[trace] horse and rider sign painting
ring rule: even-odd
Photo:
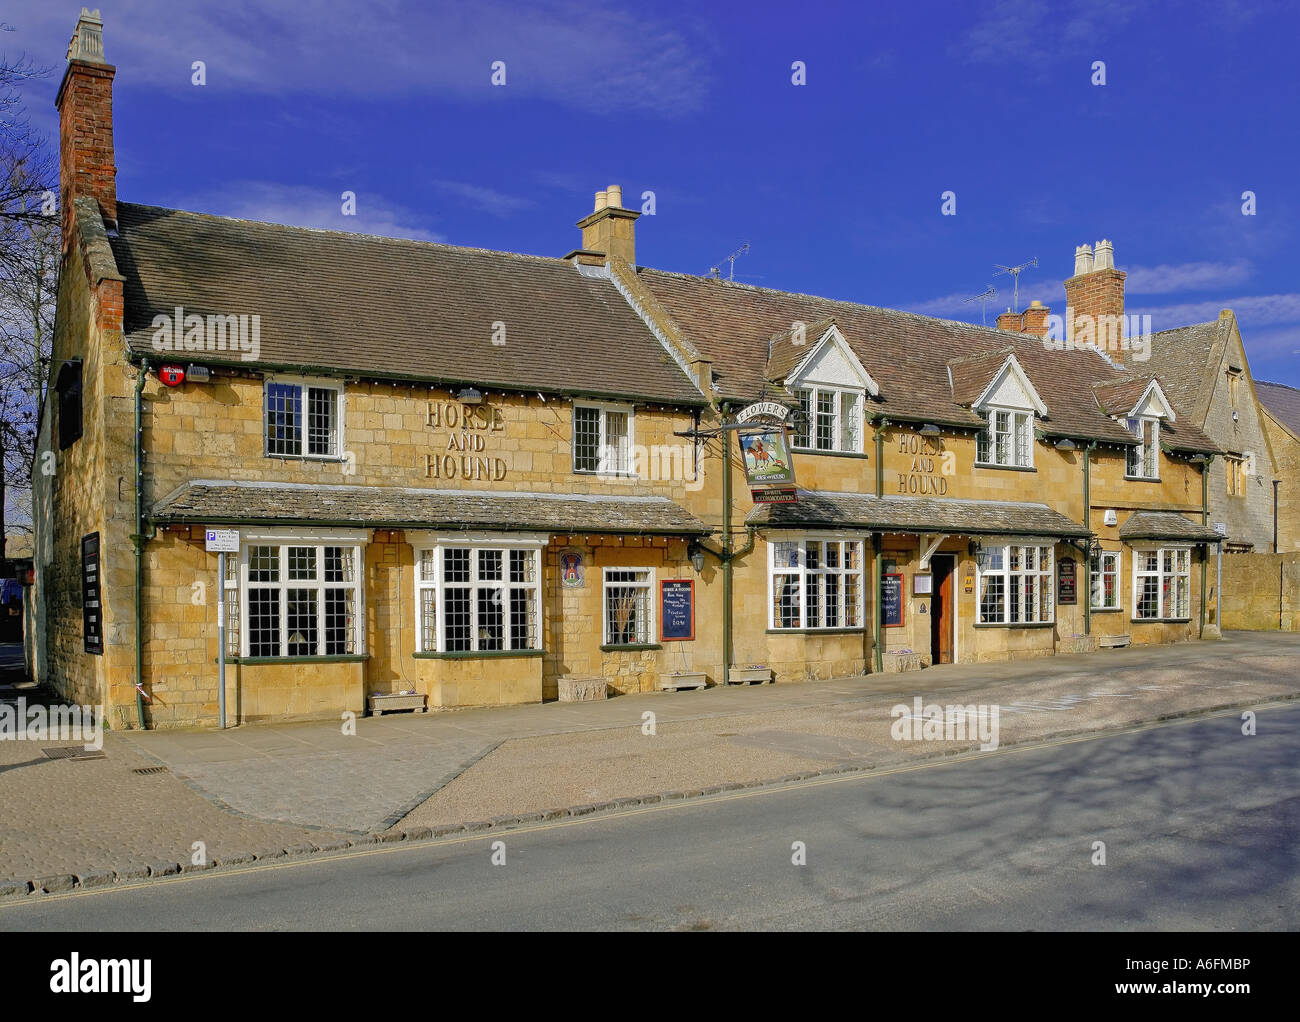
[[[790,451],[788,426],[785,421],[791,410],[780,403],[769,401],[759,401],[740,411],[735,419],[738,424],[754,423],[754,430],[737,431],[748,484],[754,503],[778,503],[793,502],[797,499],[793,462]]]

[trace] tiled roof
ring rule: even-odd
[[[799,490],[797,502],[756,505],[745,520],[750,525],[845,528],[912,533],[945,533],[959,535],[1015,535],[1057,537],[1087,537],[1090,530],[1043,504],[893,496],[879,497],[859,493]]]
[[[1219,365],[1231,330],[1231,319],[1225,318],[1152,334],[1150,357],[1142,370],[1159,378],[1163,391],[1181,415],[1198,426],[1205,422],[1218,372],[1208,372],[1206,367]]]
[[[833,318],[825,318],[815,323],[805,324],[801,341],[796,336],[796,329],[788,328],[772,338],[769,345],[770,352],[767,364],[767,380],[774,383],[782,384],[790,374],[810,353],[813,347],[826,333],[834,323]]]
[[[1009,345],[1004,347],[976,353],[951,360],[947,364],[951,381],[953,400],[964,407],[970,407],[986,389],[1009,355],[1014,354],[1015,348]]]
[[[1267,411],[1298,437],[1300,437],[1300,390],[1286,385],[1256,380],[1255,387],[1258,399]]]
[[[156,522],[271,524],[304,523],[385,528],[487,528],[505,531],[599,531],[607,533],[705,535],[710,529],[668,498],[651,496],[561,495],[507,491],[444,490],[369,486],[266,484],[194,479],[154,504],[152,517]]]
[[[1125,379],[1093,383],[1092,388],[1099,407],[1108,415],[1125,415],[1133,409],[1144,393],[1152,380],[1152,376],[1138,376]]]
[[[119,236],[111,242],[118,268],[125,277],[125,329],[128,343],[138,352],[154,354],[152,318],[181,306],[186,313],[261,316],[260,362],[265,365],[319,368],[495,388],[606,396],[699,406],[706,401],[608,280],[586,276],[563,260],[254,222],[119,202]],[[505,344],[492,343],[496,323],[505,325]],[[223,360],[217,352],[204,361]]]
[[[1140,511],[1133,513],[1120,528],[1119,533],[1123,540],[1137,540],[1144,539],[1165,540],[1216,541],[1222,539],[1212,528],[1192,521],[1183,515],[1174,512]]]
[[[984,421],[960,401],[974,388],[979,366],[990,365],[989,379],[1007,353],[1013,353],[1049,410],[1040,427],[1048,436],[1068,436],[1129,445],[1135,437],[1099,409],[1088,384],[1127,377],[1130,373],[1091,348],[1054,349],[1037,337],[905,312],[642,268],[638,276],[694,346],[712,360],[722,398],[738,401],[754,400],[767,381],[768,343],[771,337],[786,334],[797,320],[811,325],[831,318],[881,389],[880,399],[868,402],[868,411],[900,420],[977,428]],[[1189,449],[1217,449],[1209,439],[1181,427],[1171,432],[1170,441],[1203,445]],[[959,369],[950,385],[948,364],[976,355],[969,373]]]

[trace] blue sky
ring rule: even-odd
[[[1156,331],[1211,319],[1225,306],[1236,310],[1255,376],[1300,386],[1300,121],[1295,112],[1300,13],[1285,4],[1224,0],[861,4],[516,2],[192,3],[128,0],[103,6],[106,56],[118,69],[115,103],[119,195],[122,199],[274,221],[559,256],[579,245],[576,223],[605,184],[622,184],[626,204],[651,189],[657,212],[637,222],[637,261],[658,268],[702,274],[747,240],[752,248],[735,264],[738,281],[980,322],[980,305],[960,300],[996,285],[990,316],[1011,302],[1010,280],[993,276],[995,265],[1040,260],[1021,277],[1021,306],[1038,297],[1060,311],[1076,245],[1109,238],[1128,277],[1128,311],[1151,313]],[[57,70],[29,94],[35,124],[54,136],[53,98],[80,3],[47,2],[4,14],[0,48],[31,53]],[[342,191],[357,193],[357,217],[340,214]],[[941,192],[956,192],[957,216],[941,216]],[[190,84],[195,60],[206,62],[206,86]],[[807,85],[790,83],[795,60],[806,62]],[[491,85],[491,64],[506,64],[506,86]],[[1242,195],[1256,193],[1257,215],[1242,216]],[[1096,60],[1106,62],[1106,85],[1091,84]]]

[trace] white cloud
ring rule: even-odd
[[[1164,294],[1185,291],[1204,291],[1244,283],[1250,276],[1251,268],[1248,263],[1193,262],[1173,265],[1164,264],[1151,267],[1134,266],[1126,269],[1127,275],[1125,286],[1126,294]]]
[[[430,183],[437,190],[459,200],[462,205],[500,217],[505,217],[516,211],[532,206],[534,201],[526,197],[507,194],[485,186],[443,179],[434,179]]]
[[[1243,323],[1248,322],[1252,325],[1271,325],[1300,322],[1300,292],[1269,295],[1245,296],[1227,299],[1175,304],[1155,307],[1128,305],[1127,310],[1130,314],[1151,314],[1154,331],[1159,331],[1216,319],[1222,309],[1231,309]]]
[[[355,215],[342,215],[340,191],[272,182],[244,181],[222,186],[219,190],[196,194],[188,198],[182,207],[194,211],[271,223],[424,241],[443,242],[446,238],[422,225],[426,217],[378,196],[362,192],[357,195]]]
[[[318,0],[310,5],[276,8],[240,3],[201,5],[164,0],[124,0],[105,10],[105,54],[134,83],[190,90],[191,62],[205,61],[208,89],[241,93],[450,97],[475,103],[538,98],[597,113],[643,112],[669,116],[702,107],[712,81],[706,56],[715,48],[707,33],[637,11],[620,10],[610,3],[544,0],[521,4],[505,0],[427,3],[420,0],[373,0],[362,8],[348,0]],[[12,43],[59,70],[75,23],[76,5],[29,5]],[[507,85],[491,86],[492,61],[506,61]]]

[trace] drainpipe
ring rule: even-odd
[[[722,552],[724,618],[723,627],[723,657],[722,682],[724,687],[728,685],[733,652],[733,620],[732,589],[733,581],[731,539],[730,530],[732,514],[732,465],[730,433],[724,429],[722,433],[723,445],[723,519]],[[725,411],[721,420],[726,424]]]
[[[1204,544],[1203,549],[1201,579],[1200,617],[1198,638],[1203,638],[1206,622],[1206,590],[1208,582],[1208,544]],[[1209,518],[1208,507],[1208,488],[1209,470],[1213,460],[1212,454],[1201,464],[1202,482],[1202,525],[1208,527]],[[1216,607],[1221,595],[1216,590]]]
[[[1279,489],[1280,480],[1275,478],[1272,482],[1273,488],[1273,554],[1279,553],[1278,542],[1278,511]]]
[[[883,674],[883,656],[884,616],[881,589],[882,580],[881,569],[882,535],[876,532],[872,536],[875,619],[874,635],[875,651],[875,671]],[[880,499],[883,495],[883,466],[884,430],[889,424],[889,420],[882,417],[875,419],[875,431],[874,436],[876,452],[875,479],[875,496]]]
[[[144,533],[142,484],[143,475],[142,396],[149,366],[148,359],[142,359],[135,385],[134,408],[135,443],[135,506],[136,528],[132,538],[135,551],[135,575],[134,598],[135,624],[135,692],[138,726],[142,731],[146,728],[142,695],[143,687],[142,579],[143,571],[143,547],[146,540]]]
[[[1084,446],[1082,451],[1083,467],[1083,525],[1091,534],[1090,471],[1090,455],[1097,445],[1095,441]],[[1088,550],[1090,542],[1085,539],[1083,559],[1085,560],[1087,573],[1086,598],[1084,602],[1085,626],[1085,635],[1091,635],[1091,565]],[[1117,583],[1123,582],[1120,578]]]

